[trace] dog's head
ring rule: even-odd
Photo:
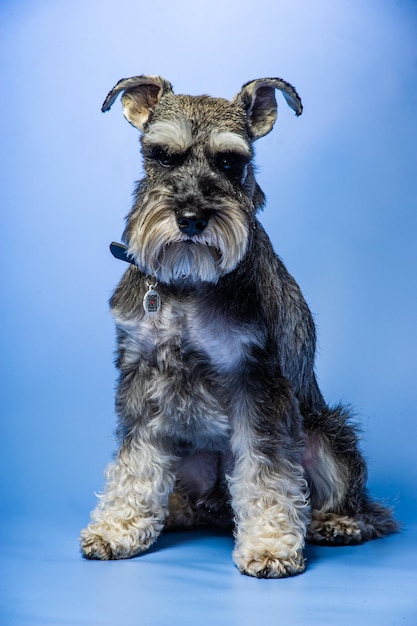
[[[253,166],[253,142],[271,131],[277,116],[276,89],[281,91],[290,107],[300,116],[302,109],[301,101],[293,86],[278,78],[259,79],[247,83],[231,101],[207,96],[175,95],[170,83],[158,76],[139,76],[122,80],[110,91],[102,107],[103,112],[109,110],[118,95],[122,94],[123,111],[127,120],[140,131],[146,177],[139,183],[134,207],[128,217],[124,237],[129,254],[144,273],[155,276],[160,282],[169,283],[183,281],[194,283],[202,281],[216,283],[220,277],[235,269],[246,253],[256,224],[255,213],[264,203],[264,195],[255,180]]]

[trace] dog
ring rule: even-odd
[[[233,559],[241,573],[260,578],[281,578],[305,571],[304,541],[330,545],[358,544],[399,530],[390,510],[370,498],[366,488],[367,470],[348,408],[327,406],[314,376],[315,328],[312,316],[299,288],[276,253],[257,216],[266,199],[254,176],[254,142],[271,131],[277,117],[276,90],[299,117],[303,107],[296,89],[280,78],[259,79],[246,83],[232,100],[202,96],[175,95],[171,84],[159,76],[138,76],[120,80],[107,96],[101,111],[108,111],[120,94],[125,118],[139,131],[146,176],[137,185],[133,207],[127,218],[122,245],[112,244],[114,255],[131,263],[109,302],[117,329],[117,367],[120,373],[116,398],[119,450],[106,472],[106,485],[88,527],[81,532],[81,552],[88,559],[121,559],[133,557],[149,549],[162,530],[213,525],[233,529],[235,540]]]

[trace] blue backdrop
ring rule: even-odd
[[[114,330],[106,302],[125,267],[110,256],[108,243],[120,238],[135,181],[142,175],[136,131],[123,119],[119,102],[106,116],[99,111],[104,97],[118,79],[138,74],[160,74],[174,84],[175,92],[232,97],[246,81],[263,76],[280,76],[295,85],[304,102],[304,114],[297,120],[279,95],[280,116],[273,132],[257,144],[258,179],[269,200],[262,218],[275,247],[299,283],[316,318],[319,342],[316,372],[328,402],[349,401],[359,414],[364,433],[363,449],[369,461],[371,492],[397,506],[398,516],[406,523],[413,521],[417,509],[416,464],[417,242],[417,4],[411,0],[336,0],[178,1],[92,0],[3,0],[0,10],[2,68],[1,127],[1,214],[2,322],[1,479],[3,519],[72,519],[77,532],[95,503],[93,492],[102,486],[103,469],[114,449]]]

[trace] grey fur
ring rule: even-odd
[[[231,101],[203,96],[175,95],[169,82],[159,77],[140,76],[120,81],[107,97],[102,110],[108,110],[120,93],[126,119],[140,130],[146,177],[138,184],[134,205],[127,219],[124,239],[135,265],[129,267],[110,301],[117,327],[119,383],[116,402],[119,424],[120,451],[108,471],[107,487],[89,525],[82,533],[82,552],[88,558],[125,558],[137,555],[151,545],[163,527],[193,527],[209,523],[234,528],[236,538],[235,561],[241,572],[258,577],[279,577],[301,573],[305,566],[303,551],[305,538],[318,543],[341,544],[357,543],[397,531],[390,511],[371,501],[366,492],[366,467],[347,408],[326,406],[314,376],[315,324],[299,288],[275,252],[256,215],[265,198],[254,177],[253,142],[271,130],[277,116],[276,88],[299,116],[303,109],[295,88],[280,79],[269,78],[250,81]],[[157,283],[162,305],[157,315],[150,317],[141,304],[150,282]]]

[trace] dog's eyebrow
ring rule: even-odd
[[[185,152],[191,146],[192,138],[191,127],[187,120],[179,118],[178,120],[160,120],[150,125],[149,130],[144,134],[143,139],[144,144],[163,146],[174,152]]]
[[[252,158],[252,152],[250,147],[246,141],[238,134],[230,131],[212,131],[209,141],[209,147],[212,153],[221,152],[237,152],[249,158]]]

